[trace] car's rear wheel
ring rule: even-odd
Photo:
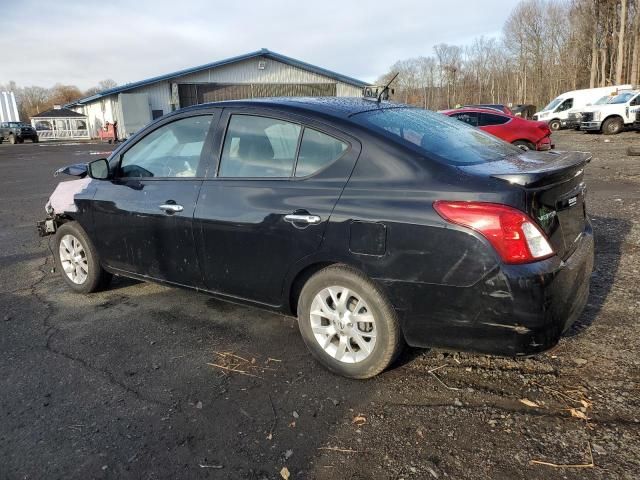
[[[54,253],[57,267],[65,283],[73,290],[79,293],[90,293],[106,287],[113,276],[101,267],[97,253],[87,235],[77,222],[68,222],[59,227],[55,236],[55,244]]]
[[[605,135],[609,135],[616,134],[620,133],[624,127],[624,124],[621,118],[609,118],[604,122],[602,127],[602,131]]]
[[[553,131],[555,131],[560,130],[561,126],[561,121],[558,119],[554,119],[549,122],[549,128]]]
[[[534,144],[528,141],[524,140],[517,140],[511,143],[514,144],[512,145],[519,147],[525,147],[529,150],[536,150],[536,148]]]
[[[298,304],[298,321],[303,340],[315,358],[332,372],[351,378],[362,379],[373,377],[387,368],[400,352],[403,342],[396,312],[381,290],[370,280],[360,272],[345,266],[330,266],[313,275],[304,286],[301,292]]]

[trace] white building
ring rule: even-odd
[[[38,133],[39,140],[74,139],[88,139],[90,138],[87,126],[87,119],[86,115],[56,105],[53,109],[35,115],[31,117],[31,123]]]
[[[251,53],[116,87],[79,100],[65,107],[87,116],[90,135],[97,138],[99,129],[109,123],[117,122],[118,138],[126,138],[154,119],[180,108],[207,102],[246,98],[277,96],[359,96],[367,83],[264,49]]]
[[[15,96],[13,92],[2,91],[0,94],[0,122],[16,122],[20,121]]]

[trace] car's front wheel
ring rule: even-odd
[[[87,235],[77,222],[68,222],[60,226],[56,232],[54,253],[57,267],[65,283],[73,290],[79,293],[89,293],[94,292],[107,286],[112,276],[101,267],[97,253]]]
[[[304,286],[301,292],[298,304],[298,321],[303,340],[315,358],[332,372],[351,378],[362,379],[373,377],[389,366],[400,352],[403,341],[396,312],[381,290],[370,280],[359,271],[345,266],[336,265],[325,268],[311,277]]]

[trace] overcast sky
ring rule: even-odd
[[[313,2],[278,0],[261,1],[243,0],[150,1],[90,0],[19,0],[4,3],[0,20],[0,84],[14,79],[20,86],[33,85],[48,87],[56,83],[74,84],[85,90],[105,78],[111,78],[120,84],[199,65],[264,48],[366,81],[373,81],[397,60],[422,55],[431,55],[433,46],[438,43],[469,44],[476,36],[499,36],[505,19],[518,0],[407,0],[375,1],[322,0]]]

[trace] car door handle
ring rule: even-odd
[[[183,211],[183,207],[182,205],[172,204],[162,204],[158,206],[160,207],[159,208],[169,214],[171,214]]]
[[[314,224],[319,224],[321,221],[321,217],[316,215],[304,214],[289,214],[284,216],[284,220],[291,223],[304,223],[313,225]]]

